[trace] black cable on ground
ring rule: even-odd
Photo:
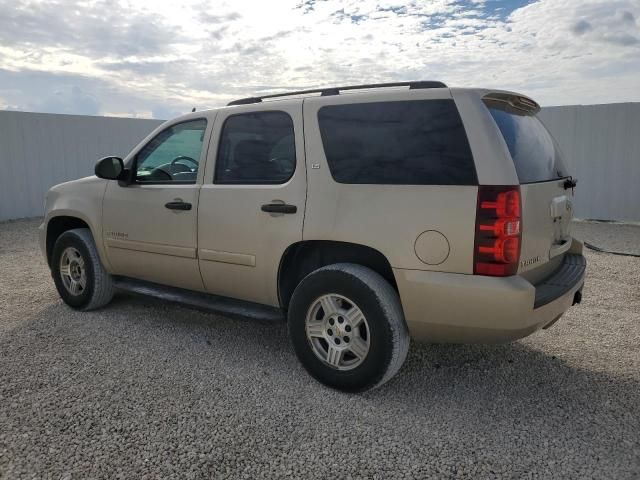
[[[640,254],[629,253],[612,251],[606,250],[591,244],[587,242],[584,242],[584,246],[591,250],[599,252],[612,254],[621,256],[625,256],[636,257],[640,258]]]

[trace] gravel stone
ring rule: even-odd
[[[375,391],[352,396],[325,388],[310,378],[296,361],[283,324],[235,319],[119,292],[108,307],[94,312],[75,312],[61,303],[37,244],[37,219],[0,223],[0,478],[134,478],[138,479],[313,478],[561,478],[640,479],[640,259],[586,251],[589,263],[583,303],[571,309],[554,327],[508,345],[473,346],[412,344],[407,361],[396,377]],[[640,252],[640,229],[620,225],[579,223],[576,231],[600,247]]]
[[[640,256],[640,224],[630,224],[603,222],[583,221],[577,221],[572,226],[574,235],[579,238],[593,245],[610,251],[635,254]]]

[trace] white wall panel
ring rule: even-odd
[[[49,114],[0,111],[0,220],[43,215],[44,194],[53,185],[93,174],[94,165],[99,158],[109,155],[125,156],[132,148],[162,121],[154,120]]]
[[[161,122],[153,120],[63,115],[0,111],[0,220],[43,215],[44,194],[52,185],[92,174],[95,160],[107,155],[123,156]],[[542,110],[541,117],[560,145],[571,173],[579,179],[575,202],[576,216],[583,218],[640,221],[640,103],[602,105],[549,107]]]
[[[600,105],[548,107],[541,112],[542,120],[560,144],[571,173],[578,179],[575,205],[576,216],[581,218],[611,220],[640,221],[640,103],[624,103]]]

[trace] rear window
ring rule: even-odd
[[[520,183],[529,183],[547,181],[565,177],[568,175],[555,141],[540,121],[535,115],[513,109],[506,110],[495,106],[490,106],[489,110],[499,129],[506,143],[514,163]]]
[[[477,178],[473,159],[462,122],[453,100],[438,100],[398,101],[325,106],[319,110],[318,117],[323,146],[332,176],[338,183],[361,184],[453,185],[477,185]]]

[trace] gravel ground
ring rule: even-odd
[[[636,255],[640,255],[640,225],[636,224],[625,224],[601,222],[592,222],[578,221],[573,224],[573,232],[575,236],[590,244],[604,249],[610,251],[617,252],[630,253]]]
[[[238,320],[121,293],[106,310],[77,314],[60,302],[36,244],[36,220],[0,223],[0,465],[0,478],[271,478],[288,476],[298,478],[640,478],[640,259],[586,251],[590,268],[582,305],[573,308],[552,328],[506,346],[412,345],[407,362],[398,375],[381,389],[361,395],[346,395],[327,389],[310,379],[296,361],[283,324]],[[640,227],[580,224],[577,230],[605,249],[608,237],[623,242],[626,248],[640,251]]]

